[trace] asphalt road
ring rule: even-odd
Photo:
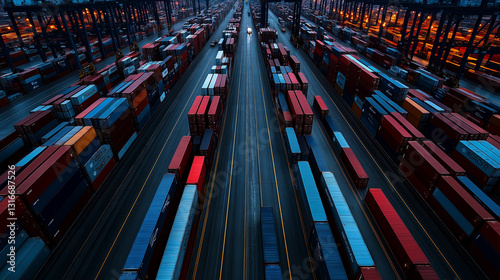
[[[71,85],[79,81],[78,71],[74,71],[69,74],[59,79],[55,82],[45,85],[13,102],[4,107],[0,108],[0,140],[14,131],[13,125],[20,121],[30,114],[29,112],[51,98],[61,93]],[[95,65],[98,71],[116,60],[115,56],[113,56]],[[145,45],[154,41],[159,35],[153,35],[137,43],[141,49]],[[193,17],[189,17],[183,21],[177,22],[172,28],[177,31],[181,29],[184,22]],[[130,51],[128,47],[122,50],[125,55]]]
[[[294,48],[290,42],[290,32],[283,34],[280,30],[278,41],[289,47],[292,55],[296,55],[301,63],[301,70],[309,81],[308,100],[311,105],[314,95],[320,95],[330,110],[331,115],[366,171],[370,178],[369,187],[382,189],[422,249],[441,279],[483,279],[484,276],[469,256],[449,232],[415,190],[398,171],[396,166],[388,159],[377,143],[337,93],[303,50]],[[326,159],[340,186],[370,251],[383,279],[404,279],[392,253],[363,202],[365,191],[360,191],[350,184],[347,175],[339,158],[333,149],[332,143],[316,116],[313,131],[313,136],[322,146]],[[278,29],[277,17],[270,11],[269,22],[271,27]]]
[[[163,175],[167,171],[168,165],[182,136],[189,135],[187,112],[195,97],[199,94],[201,86],[206,76],[210,71],[210,66],[214,64],[217,48],[212,48],[207,44],[165,100],[144,129],[139,135],[133,146],[119,162],[105,183],[89,203],[58,247],[54,250],[46,264],[37,277],[41,279],[117,279],[125,262],[140,226]],[[227,25],[232,15],[228,15],[211,38],[220,38],[221,32]]]
[[[247,27],[253,27],[251,20],[247,15],[248,5],[244,9],[231,86],[231,91],[226,107],[219,147],[215,156],[215,163],[209,180],[208,195],[202,215],[190,267],[189,279],[263,279],[263,269],[262,244],[260,232],[260,206],[270,206],[274,208],[283,277],[291,280],[290,273],[296,279],[313,279],[306,245],[287,159],[273,104],[263,59],[255,32],[250,35],[246,33]]]

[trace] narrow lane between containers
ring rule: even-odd
[[[375,262],[380,273],[387,278],[401,278],[401,272],[395,268],[392,258],[387,254],[387,250],[385,246],[382,242],[378,233],[373,226],[365,210],[363,201],[356,195],[358,192],[352,185],[350,179],[343,168],[338,158],[331,148],[332,142],[325,134],[321,122],[315,114],[315,119],[313,127],[312,135],[324,153],[330,156],[324,156],[332,173],[336,175],[337,183],[345,190],[349,188],[351,192],[345,191],[344,190],[344,195],[349,203],[352,213],[355,215],[357,224],[362,230],[364,239],[369,242],[370,252]],[[310,82],[308,100],[312,99],[316,94],[321,96],[316,84]],[[302,71],[305,73],[312,73],[307,65],[302,64]],[[302,57],[295,49],[291,49],[291,54],[298,56],[302,62]],[[289,43],[281,38],[277,39],[285,44]],[[271,21],[276,28],[276,22],[274,17]],[[351,207],[354,203],[359,207]],[[281,36],[284,34],[279,31]]]
[[[87,219],[81,222],[85,224],[83,228],[92,228],[92,232],[99,232],[100,234],[84,234],[82,229],[72,233],[81,236],[67,241],[62,247],[72,248],[76,246],[75,250],[66,250],[58,255],[58,262],[52,266],[60,269],[48,269],[44,274],[57,275],[65,272],[65,276],[73,275],[69,278],[81,277],[88,280],[87,274],[78,274],[79,270],[90,272],[92,268],[97,269],[101,264],[95,254],[105,254],[106,251],[95,252],[91,249],[111,244],[110,238],[114,236],[110,231],[119,229],[115,225],[120,221],[111,216],[126,213],[128,209],[113,211],[113,209],[120,209],[138,197],[136,193],[139,189],[133,187],[142,184],[141,180],[149,173],[148,179],[152,186],[158,183],[165,170],[149,168],[152,162],[148,160],[153,154],[159,154],[155,162],[164,162],[174,151],[169,150],[165,153],[160,152],[160,146],[154,142],[166,138],[170,135],[178,141],[182,135],[187,133],[186,125],[176,130],[177,122],[184,114],[180,111],[183,105],[177,106],[177,103],[186,104],[183,109],[192,101],[193,94],[196,88],[195,83],[185,83],[189,78],[202,77],[202,74],[197,74],[201,69],[195,67],[200,63],[207,65],[216,54],[207,47],[199,56],[202,60],[196,60],[168,98],[166,103],[173,105],[173,110],[169,107],[163,107],[150,122],[161,123],[156,129],[150,125],[140,136],[135,147],[120,163],[108,180],[106,185],[121,186],[112,194],[113,188],[100,193],[85,212]],[[105,271],[107,276],[116,276],[120,271],[126,255],[122,253],[129,249],[138,228],[134,227],[132,231],[126,229],[133,223],[129,223],[119,241],[120,244],[127,244],[116,249],[113,253],[118,258],[112,258],[113,268]],[[139,218],[147,210],[140,204],[129,220],[138,222]],[[176,97],[180,90],[189,90],[193,92],[189,97],[185,94],[175,100],[171,97]],[[143,199],[152,199],[153,192],[145,192]],[[174,118],[179,116],[173,129],[173,123],[166,120]],[[70,240],[87,240],[82,244],[76,244]],[[125,176],[119,176],[118,172],[129,171]],[[126,181],[128,188],[120,188]],[[72,268],[74,263],[78,263],[80,267]],[[140,143],[144,143],[147,138],[148,142],[143,147]],[[46,276],[49,278],[56,279],[61,277]],[[100,222],[110,219],[111,223]],[[94,212],[99,214],[88,214],[87,211]],[[206,76],[207,67],[202,71]],[[99,239],[94,236],[105,237]],[[98,222],[94,221],[100,216]],[[184,88],[178,88],[183,84]],[[77,256],[73,256],[77,250]],[[166,141],[163,148],[167,145]],[[68,263],[72,260],[72,264]]]
[[[270,85],[265,76],[263,79],[263,73],[267,73],[262,55],[260,51],[260,44],[257,45],[259,64],[260,68],[259,73],[259,80],[261,88],[261,95],[265,113],[268,139],[263,141],[268,141],[272,159],[275,182],[285,182],[275,184],[276,195],[278,210],[276,210],[276,202],[263,206],[273,206],[275,212],[279,215],[282,228],[281,233],[278,229],[278,237],[282,234],[285,241],[285,248],[286,254],[290,259],[288,272],[283,267],[284,274],[284,278],[293,278],[298,277],[302,279],[315,279],[314,269],[311,255],[307,241],[302,218],[293,184],[294,179],[288,164],[287,155],[280,128],[275,112],[271,94]],[[278,242],[280,247],[281,255],[283,255],[282,243]],[[288,236],[288,244],[293,244],[294,246],[288,247],[286,242]],[[281,260],[283,263],[283,256]]]
[[[222,263],[222,257],[225,246],[225,234],[227,234],[227,215],[231,198],[232,176],[234,165],[234,151],[235,147],[238,118],[239,104],[239,89],[241,85],[242,67],[243,56],[239,52],[238,48],[234,65],[230,92],[225,110],[224,124],[222,128],[221,136],[221,142],[217,152],[216,165],[212,172],[210,177],[212,182],[209,189],[207,206],[202,215],[203,225],[198,233],[197,242],[194,247],[198,249],[192,275],[193,279],[197,278],[198,273],[204,279],[217,279],[221,273]],[[205,233],[206,235],[209,242],[205,242]],[[225,122],[230,114],[229,122]],[[213,211],[209,211],[212,207]],[[220,157],[222,151],[222,157]]]
[[[376,179],[381,184],[376,187],[382,187],[386,186],[388,182],[392,189],[387,194],[400,214],[403,220],[407,220],[407,225],[419,243],[426,242],[421,247],[429,258],[440,275],[447,274],[447,277],[460,278],[458,274],[467,279],[473,278],[477,276],[477,268],[474,270],[459,244],[452,238],[446,238],[449,234],[439,221],[431,215],[429,211],[425,214],[426,205],[418,196],[408,189],[402,181],[398,181],[397,188],[393,184],[387,174],[383,170],[381,165],[388,170],[392,170],[389,163],[386,162],[384,157],[377,151],[370,152],[358,136],[362,129],[355,130],[348,121],[341,105],[337,105],[331,95],[336,95],[331,91],[327,91],[324,86],[316,75],[322,76],[318,69],[312,69],[315,68],[309,58],[304,55],[302,51],[298,51],[296,54],[302,63],[306,65],[314,78],[309,85],[318,88],[314,92],[322,96],[329,107],[337,109],[333,113],[338,114],[345,122],[337,123],[347,129],[342,131],[351,144],[358,143],[362,145],[353,146],[353,150],[359,155],[368,155],[369,157],[360,157],[360,160],[370,176],[371,186]],[[432,223],[432,226],[424,227],[420,221],[425,221],[425,223]],[[361,200],[364,194],[358,193],[356,194]],[[274,14],[270,13],[270,18],[277,18]],[[382,161],[376,162],[374,155]],[[412,209],[419,209],[419,212],[413,212]],[[401,192],[405,195],[406,200],[402,197]],[[454,257],[446,258],[445,255]],[[318,83],[322,90],[317,87]],[[383,177],[378,176],[382,173]]]

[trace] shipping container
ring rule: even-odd
[[[299,198],[300,210],[302,213],[307,240],[310,240],[314,230],[315,224],[323,222],[323,223],[327,223],[327,219],[315,181],[309,163],[304,161],[298,161],[296,168],[296,187],[299,193]]]
[[[320,186],[320,194],[324,197],[325,209],[328,219],[332,228],[335,228],[334,235],[337,240],[341,240],[342,244],[341,249],[345,260],[348,260],[350,268],[348,275],[352,278],[360,276],[362,267],[375,267],[374,262],[367,247],[356,222],[335,178],[331,172],[324,172],[321,177]]]
[[[337,244],[332,234],[330,227],[327,223],[317,223],[310,241],[309,241],[312,257],[316,262],[318,266],[315,272],[317,279],[345,280],[349,279],[346,273],[338,248]]]
[[[370,188],[365,197],[365,203],[373,216],[379,228],[383,234],[396,259],[402,268],[405,275],[409,275],[418,265],[431,266],[427,258],[420,248],[408,229],[403,222],[381,189]]]
[[[5,265],[0,271],[0,279],[34,279],[38,272],[40,270],[50,254],[50,250],[42,239],[33,237],[25,241],[23,245],[17,249],[16,254],[15,272],[9,271],[10,265]]]
[[[164,245],[167,240],[175,216],[177,184],[174,174],[166,173],[163,176],[141,225],[124,266],[122,271],[131,274],[136,274],[136,279],[154,279],[160,263]]]
[[[325,116],[329,114],[329,110],[328,108],[321,97],[322,96],[317,95],[315,96],[314,97],[314,108],[319,112],[321,116]]]
[[[199,193],[201,194],[204,190],[205,184],[206,169],[205,168],[205,157],[203,156],[195,156],[186,182],[187,185],[196,185]]]
[[[343,148],[340,153],[340,158],[344,165],[354,185],[358,188],[365,188],[368,186],[369,178],[367,174],[359,161],[355,155],[351,148]]]
[[[184,265],[189,259],[185,260],[185,255],[188,254],[187,249],[188,248],[192,227],[195,227],[194,222],[197,209],[198,196],[197,187],[196,185],[186,185],[183,192],[168,239],[161,261],[158,271],[156,279],[160,280],[167,279],[173,280],[175,279],[179,279]]]
[[[487,211],[495,217],[495,219],[499,220],[500,214],[500,206],[494,201],[482,190],[474,183],[468,178],[464,176],[455,177],[459,183],[482,205]]]
[[[183,136],[180,141],[168,167],[168,172],[172,173],[176,175],[177,181],[182,182],[184,181],[187,173],[185,175],[184,172],[188,164],[191,160],[192,150],[192,136]]]
[[[275,223],[273,209],[272,207],[261,207],[260,216],[261,231],[263,254],[264,266],[271,264],[279,265],[280,263],[277,240]]]
[[[463,167],[462,167],[457,163],[449,156],[435,144],[431,141],[424,141],[423,140],[422,145],[439,163],[445,167],[448,172],[453,176],[465,176],[466,172]]]
[[[301,151],[300,148],[295,131],[291,128],[285,128],[285,143],[286,148],[291,164],[295,164],[300,158]]]
[[[323,153],[320,148],[316,141],[311,135],[306,135],[305,138],[307,144],[309,149],[309,154],[308,156],[309,162],[313,171],[314,177],[318,180],[319,180],[322,172],[328,172],[330,171],[326,162],[323,156]]]

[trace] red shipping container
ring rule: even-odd
[[[412,137],[410,133],[405,129],[392,117],[388,115],[384,115],[386,116],[383,116],[380,125],[379,130],[383,128],[387,131],[392,138],[393,139],[400,145],[402,145],[408,141],[412,140]]]
[[[1,202],[0,200],[0,218],[2,222],[0,225],[0,232],[3,233],[7,231],[8,219],[11,218],[19,218],[23,213],[26,209],[26,207],[24,203],[19,196],[15,196],[13,200],[9,199],[9,197],[5,197]],[[15,207],[9,207],[9,204],[11,204]],[[13,213],[13,215],[10,214]]]
[[[399,113],[395,112],[393,112],[389,114],[395,119],[413,136],[413,140],[416,141],[420,141],[418,142],[425,140],[425,136],[414,126],[406,119]]]
[[[468,140],[478,140],[479,136],[479,132],[471,127],[466,123],[457,118],[451,114],[443,114],[444,118],[445,117],[458,126],[464,130],[468,135],[467,141]]]
[[[472,176],[481,186],[483,186],[487,185],[489,180],[490,180],[490,177],[488,176],[471,162],[457,151],[456,150],[451,153],[451,158],[453,159],[466,170],[468,174]]]
[[[314,104],[313,104],[317,111],[320,112],[321,116],[325,116],[329,114],[329,110],[328,108],[321,97],[322,96],[317,95],[315,96],[314,97]]]
[[[381,189],[369,189],[365,197],[365,202],[367,206],[384,236],[401,267],[406,275],[409,275],[412,269],[416,269],[415,265],[430,265],[428,260],[399,216],[384,194]]]
[[[168,173],[174,173],[179,181],[183,178],[185,168],[191,156],[192,146],[192,136],[183,136],[180,141],[178,146],[176,150],[168,167]]]
[[[474,123],[467,119],[461,115],[457,113],[451,113],[451,115],[463,122],[473,129],[479,134],[478,137],[479,140],[485,140],[487,139],[489,135],[488,131],[480,127]]]
[[[196,116],[198,135],[203,135],[207,126],[207,119],[206,119],[209,106],[210,98],[210,96],[203,96],[203,98],[198,109]]]
[[[440,279],[431,265],[416,265],[414,269],[411,270],[407,277],[408,279],[417,280],[440,280]]]
[[[500,279],[500,268],[496,262],[495,264],[496,259],[486,255],[478,248],[474,242],[470,242],[465,245],[467,249],[471,255],[475,260],[482,268],[484,272],[488,275],[490,279]],[[500,222],[496,221],[489,221],[480,228],[479,232],[473,234],[473,238],[478,237],[479,234],[483,236],[488,242],[491,246],[491,250],[490,254],[494,255],[500,253]]]
[[[207,116],[208,124],[209,128],[215,129],[219,127],[219,116],[221,116],[222,107],[222,103],[220,101],[220,96],[214,96],[211,102],[211,104],[208,110]]]
[[[302,92],[303,91],[295,91],[295,94],[300,105],[304,115],[303,120],[303,126],[302,130],[303,134],[308,135],[312,134],[312,127],[314,118],[314,114],[309,105],[306,98]]]
[[[366,188],[368,184],[369,178],[361,164],[355,155],[351,148],[343,148],[341,152],[340,157],[350,177],[354,184],[358,188]]]
[[[104,182],[113,169],[116,163],[115,159],[112,157],[108,163],[102,170],[100,174],[95,178],[93,183],[92,184],[92,188],[94,192],[97,191]]]
[[[304,115],[300,105],[299,101],[298,101],[294,91],[288,91],[286,95],[288,106],[292,115],[293,119],[293,123],[294,129],[297,134],[302,134],[302,130]]]
[[[430,119],[430,123],[434,125],[436,128],[440,128],[449,137],[453,140],[467,140],[468,138],[468,133],[444,116],[442,115],[444,114],[436,113],[438,114],[433,114]]]
[[[403,158],[400,162],[398,166],[398,167],[402,172],[418,193],[426,200],[431,196],[432,191],[433,187],[424,185],[421,180],[421,177],[416,174],[415,172],[415,168],[412,166]]]
[[[192,135],[197,135],[198,131],[197,126],[197,116],[198,109],[203,98],[202,96],[197,96],[194,101],[189,111],[188,112],[188,120],[189,124],[190,132]]]
[[[491,137],[489,137],[485,140],[494,146],[498,149],[500,149],[500,142],[499,142],[494,138],[490,136]]]
[[[463,168],[435,144],[434,142],[430,141],[424,141],[423,140],[422,145],[439,163],[444,166],[452,176],[465,176],[466,172],[464,168]]]
[[[19,173],[16,174],[16,186],[18,186],[30,175],[52,155],[59,147],[60,146],[49,146],[39,155],[27,166]],[[0,195],[4,196],[5,197],[9,195],[7,186],[6,186],[0,191]]]
[[[382,280],[382,278],[379,273],[376,267],[362,267],[361,266],[359,275],[355,278],[358,280]]]
[[[496,220],[474,197],[470,195],[468,191],[464,189],[460,183],[456,181],[453,177],[447,176],[443,176],[438,183],[437,187],[456,207],[472,225],[476,228],[480,226],[486,221],[491,221]]]
[[[202,192],[204,188],[205,182],[205,166],[204,161],[205,163],[205,157],[203,156],[195,156],[192,164],[191,169],[186,182],[186,185],[196,185],[199,193],[200,197],[204,197],[204,194]]]
[[[54,154],[50,156],[47,160],[22,183],[16,188],[16,193],[22,195],[23,199],[25,199],[27,203],[32,204],[38,199],[40,195],[58,176],[75,158],[75,154],[70,146],[60,146]]]
[[[449,175],[449,172],[427,151],[416,141],[409,141],[406,149],[404,153],[403,158],[409,165],[408,167],[414,169],[415,175],[421,178],[421,182],[431,190],[441,176],[445,176]]]

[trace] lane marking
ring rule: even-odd
[[[219,273],[219,280],[223,279],[222,278],[222,272],[224,260],[225,246],[227,230],[228,214],[231,197],[232,179],[233,175],[231,174],[233,173],[234,155],[236,135],[238,119],[239,103],[240,96],[239,91],[240,93],[241,79],[241,71],[240,72],[238,88],[238,93],[236,109],[236,115],[234,128],[232,153],[231,162],[229,181],[229,186],[227,204],[225,218],[224,235],[223,240],[223,244],[221,258],[221,263]],[[243,64],[242,62],[241,65]]]
[[[217,173],[218,165],[221,149],[221,147],[219,147],[217,154],[215,169],[212,174],[212,180],[210,192],[208,199],[208,202],[202,229],[202,231],[198,247],[198,250],[193,273],[192,279],[195,280],[199,263],[201,253],[204,242],[204,236],[205,234],[207,221],[211,203],[213,188],[214,190],[215,176]],[[228,113],[225,111],[224,117],[224,121],[220,131],[224,132],[225,127]],[[228,93],[228,98],[227,103],[228,105],[231,98],[232,98],[232,94]],[[220,143],[222,145],[225,134],[223,132],[221,138]],[[240,80],[241,74],[242,66],[240,68]],[[241,56],[241,62],[243,59]]]
[[[270,134],[269,123],[267,115],[267,111],[266,104],[264,96],[261,74],[259,70],[259,76],[261,87],[261,94],[264,105],[264,109],[266,121],[267,131],[269,143],[271,154],[274,176],[275,185],[277,196],[281,223],[283,236],[285,245],[285,249],[286,253],[288,268],[290,280],[292,280],[292,276],[289,258],[288,248],[285,231],[283,220],[282,210],[281,205],[277,179],[276,172],[274,156]]]
[[[340,163],[337,157],[337,154],[332,150],[331,145],[323,130],[322,126],[318,125],[318,127],[323,137],[326,141],[330,151],[333,155],[333,157],[337,163],[348,185],[365,217],[376,238],[384,253],[387,259],[397,278],[401,279],[391,259],[381,241],[376,231],[360,201],[360,195],[358,191],[354,188],[350,179],[346,173],[343,167]],[[388,249],[392,252],[391,248]],[[385,241],[385,237],[383,236],[383,237]],[[317,119],[316,114],[315,117]]]
[[[345,117],[343,113],[339,109],[337,105],[333,100],[326,90],[316,77],[315,75],[312,75],[318,83],[323,89],[327,94],[327,95],[341,115],[363,147],[372,159],[378,168],[384,176],[388,182],[406,207],[422,229],[425,233],[425,234],[434,246],[458,279],[461,279],[456,272],[442,252],[434,241],[430,236],[426,230],[405,201],[380,166],[366,147]],[[333,92],[334,94],[338,94],[334,91]]]
[[[95,278],[97,279],[113,248],[124,227],[140,196],[153,171],[167,144],[179,121],[183,115],[186,108],[189,103],[189,101],[192,97],[198,86],[198,85],[202,79],[203,74],[199,79],[188,100],[185,105],[174,126],[170,132],[168,137],[163,146],[151,169],[136,198],[124,221],[121,226],[119,231],[112,244],[111,248],[109,249],[107,254]],[[209,65],[208,63],[203,72],[205,72]],[[100,216],[102,217],[104,213]]]
[[[106,207],[95,224],[82,245],[68,268],[65,273],[63,277],[64,279],[67,274],[86,244],[97,226],[105,214],[107,209],[111,204],[121,188],[122,188],[123,184],[130,173],[138,162],[137,159],[124,177],[119,186],[108,203]],[[168,124],[164,121],[171,109],[175,107],[171,106],[162,118],[160,122],[165,125],[161,127],[162,129]],[[139,154],[142,154],[150,142],[154,137],[151,137]],[[152,136],[160,129],[159,125],[152,134]],[[185,88],[187,84],[181,88],[180,93]],[[192,97],[193,92],[188,99],[187,104]],[[184,111],[184,109],[181,113],[181,116]],[[176,125],[175,127],[171,130],[175,130]],[[207,67],[203,70],[206,71]],[[185,105],[184,107],[184,108],[188,105]]]

